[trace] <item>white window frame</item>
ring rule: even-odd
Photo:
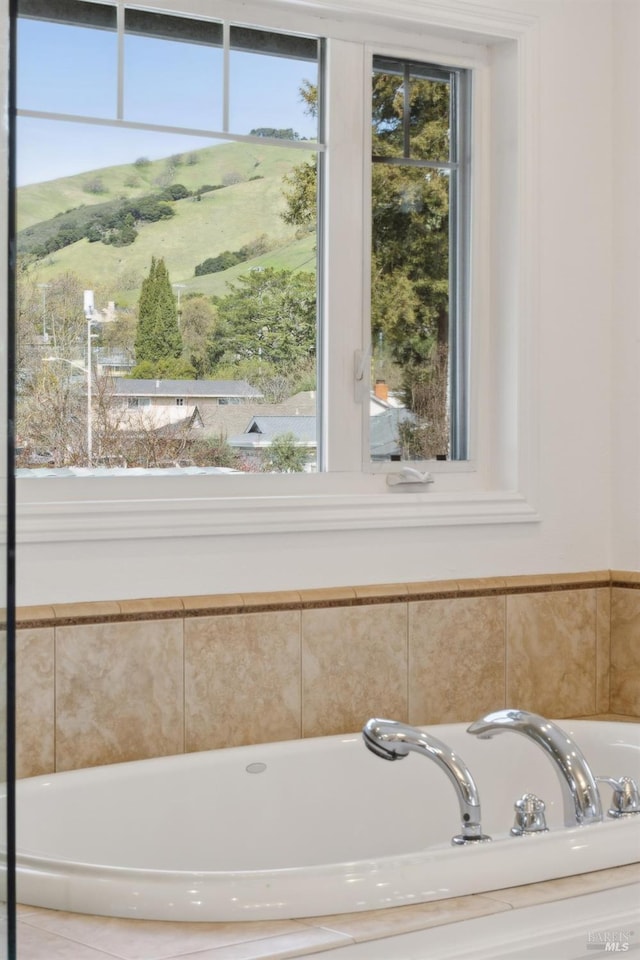
[[[332,362],[321,365],[327,416],[320,419],[328,472],[296,475],[19,478],[17,484],[18,542],[88,541],[105,539],[156,538],[441,525],[532,522],[540,519],[535,505],[536,423],[534,398],[535,350],[532,321],[535,316],[538,236],[535,196],[537,19],[531,16],[447,0],[396,0],[391,10],[386,0],[249,0],[242,4],[242,20],[248,24],[328,37],[326,65],[328,131],[322,201],[325,206],[321,298],[327,321],[321,346]],[[369,405],[357,402],[354,369],[369,338],[368,300],[369,118],[370,63],[373,52],[393,57],[467,67],[473,71],[474,110],[472,138],[474,158],[471,248],[471,460],[428,464],[435,483],[387,485],[387,475],[363,471]],[[238,4],[231,0],[137,0],[136,7],[238,20]],[[331,421],[340,423],[340,430],[329,430]]]

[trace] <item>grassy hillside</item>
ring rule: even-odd
[[[281,269],[314,271],[316,256],[316,239],[315,234],[300,239],[289,241],[281,247],[221,272],[175,281],[170,270],[172,282],[182,284],[181,297],[192,293],[200,293],[207,296],[224,295],[227,291],[227,285],[235,281],[249,270],[270,267]],[[118,302],[120,306],[135,306],[139,295],[139,288],[120,292]]]
[[[186,291],[222,293],[226,282],[254,266],[268,265],[312,268],[314,237],[296,238],[296,230],[286,225],[279,214],[284,209],[283,176],[310,156],[305,151],[255,144],[227,143],[183,155],[177,166],[175,158],[155,161],[148,164],[110,167],[19,189],[18,221],[22,230],[83,204],[88,206],[156,192],[169,183],[180,183],[193,191],[205,184],[225,186],[202,195],[200,200],[190,197],[171,204],[175,214],[171,219],[137,225],[138,237],[131,245],[116,247],[83,239],[46,256],[34,265],[40,283],[47,283],[66,271],[77,275],[84,286],[105,292],[105,297],[123,305],[135,302],[143,277],[147,274],[152,256],[164,257],[172,283],[185,284]],[[262,256],[218,274],[194,277],[195,265],[226,250],[236,251],[262,236],[268,237],[269,251]],[[94,186],[100,184],[100,193],[87,192],[87,185]]]
[[[165,179],[170,157],[152,161],[146,166],[138,166],[133,159],[131,164],[102,168],[67,177],[18,188],[18,230],[84,204],[98,203],[123,197],[140,196],[158,189],[157,181]],[[236,173],[244,180],[258,174],[268,178],[280,177],[294,165],[308,158],[306,151],[244,143],[224,143],[183,154],[182,159],[168,182],[180,182],[190,189],[195,189],[203,183],[219,184]],[[98,177],[102,182],[105,191],[95,196],[86,189]]]

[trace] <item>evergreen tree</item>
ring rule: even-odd
[[[161,360],[176,358],[182,355],[182,340],[179,329],[176,299],[172,290],[167,268],[162,258],[158,260],[152,257],[150,270],[142,285],[138,306],[138,320],[135,343],[136,361],[140,363],[145,360],[156,364]]]
[[[316,280],[314,275],[304,271],[294,272],[290,270],[269,267],[259,271],[253,271],[238,278],[236,283],[228,285],[228,293],[216,301],[216,326],[212,337],[224,336],[229,357],[222,355],[218,360],[230,362],[242,360],[252,360],[287,371],[316,354]]]
[[[155,257],[152,257],[150,270],[148,276],[143,280],[138,305],[138,319],[135,340],[135,356],[138,364],[144,361],[153,361],[152,348],[154,317],[153,304],[154,298],[153,294],[154,288],[156,265]]]

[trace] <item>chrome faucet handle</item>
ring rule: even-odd
[[[527,793],[514,803],[515,817],[515,822],[510,832],[512,836],[526,836],[548,831],[545,814],[545,802],[532,793]]]
[[[624,776],[618,779],[607,777],[596,777],[597,782],[607,783],[614,791],[610,807],[607,812],[610,817],[615,818],[630,816],[640,813],[640,793],[636,780]]]
[[[361,731],[365,745],[376,756],[392,761],[402,759],[413,751],[437,763],[449,779],[455,789],[460,811],[461,833],[451,838],[454,845],[485,842],[491,839],[482,832],[480,799],[474,779],[460,756],[450,747],[428,732],[397,721],[373,717],[368,720]]]

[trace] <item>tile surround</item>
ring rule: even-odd
[[[54,627],[19,629],[16,639],[16,691],[15,722],[18,733],[16,740],[16,765],[19,776],[26,777],[55,770],[55,726]]]
[[[516,704],[552,716],[578,716],[604,712],[640,717],[640,574],[591,570],[587,573],[360,586],[329,589],[115,601],[22,608],[18,611],[17,676],[18,776],[25,776],[104,763],[247,743],[351,732],[371,714],[386,714],[415,724],[464,721],[487,710]]]
[[[553,577],[507,578],[359,587],[282,593],[132,600],[106,604],[24,608],[18,612],[17,659],[18,776],[228,745],[230,731],[238,744],[356,730],[363,714],[385,712],[413,723],[455,722],[500,706],[516,704],[556,716],[607,714],[601,719],[640,719],[640,575],[614,571]],[[82,916],[28,907],[19,908],[18,939],[20,955],[35,960],[190,960],[253,960],[298,957],[346,945],[640,881],[640,866],[630,866],[462,898],[359,914],[262,923],[178,924]]]
[[[81,626],[65,626],[55,629],[55,697],[56,769],[61,770],[180,753],[184,750],[183,663],[183,624],[179,619],[146,623],[103,623]]]
[[[407,604],[378,604],[370,606],[303,610],[302,615],[302,734],[306,737],[344,733],[362,727],[364,720],[373,715],[390,716],[402,720],[407,718]]]
[[[505,634],[506,602],[504,596],[480,596],[449,600],[418,601],[409,605],[409,659],[408,668],[409,702],[408,722],[415,725],[457,722],[464,718],[477,716],[505,706],[505,673],[506,667]]]
[[[286,610],[200,618],[184,620],[186,752],[295,738],[300,737],[300,612]]]
[[[596,713],[606,714],[610,708],[611,644],[611,589],[607,586],[596,589]],[[640,699],[639,697],[638,711],[640,715]]]
[[[576,716],[595,713],[596,697],[596,590],[588,589],[511,596],[507,597],[507,702],[545,716]]]
[[[640,590],[632,590],[614,586],[611,591],[611,621],[612,625],[610,662],[611,666],[611,702],[620,712],[639,714],[638,705],[640,701],[640,632],[638,626],[640,622]]]

